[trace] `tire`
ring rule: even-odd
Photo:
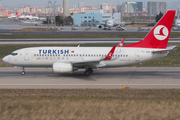
[[[22,70],[21,75],[25,75],[26,73],[27,72],[23,71]]]

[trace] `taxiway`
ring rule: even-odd
[[[94,70],[94,72],[91,76],[87,76],[89,77],[83,75],[83,70],[78,71],[71,74],[57,74],[53,73],[51,68],[47,69],[43,68],[27,68],[26,70],[27,74],[23,76],[24,75],[20,75],[21,71],[20,69],[16,69],[12,67],[1,67],[0,70],[0,88],[5,88],[32,89],[44,89],[48,88],[50,89],[57,88],[64,89],[62,88],[70,89],[77,88],[101,89],[112,89],[127,88],[148,89],[152,88],[153,89],[172,88],[176,89],[176,88],[180,89],[180,67],[136,67],[138,68],[126,67],[109,69],[99,70]]]

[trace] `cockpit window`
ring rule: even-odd
[[[12,56],[14,56],[18,55],[18,53],[11,53]]]

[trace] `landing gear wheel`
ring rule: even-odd
[[[93,73],[93,69],[92,68],[88,68],[84,73],[85,76],[88,76],[92,74]]]
[[[89,68],[90,74],[94,73],[93,72],[93,69],[91,68]]]
[[[25,75],[26,73],[27,72],[23,71],[22,70],[21,75]]]

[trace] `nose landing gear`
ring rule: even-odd
[[[24,67],[22,68],[23,72],[22,70],[21,75],[25,75],[26,73]]]

